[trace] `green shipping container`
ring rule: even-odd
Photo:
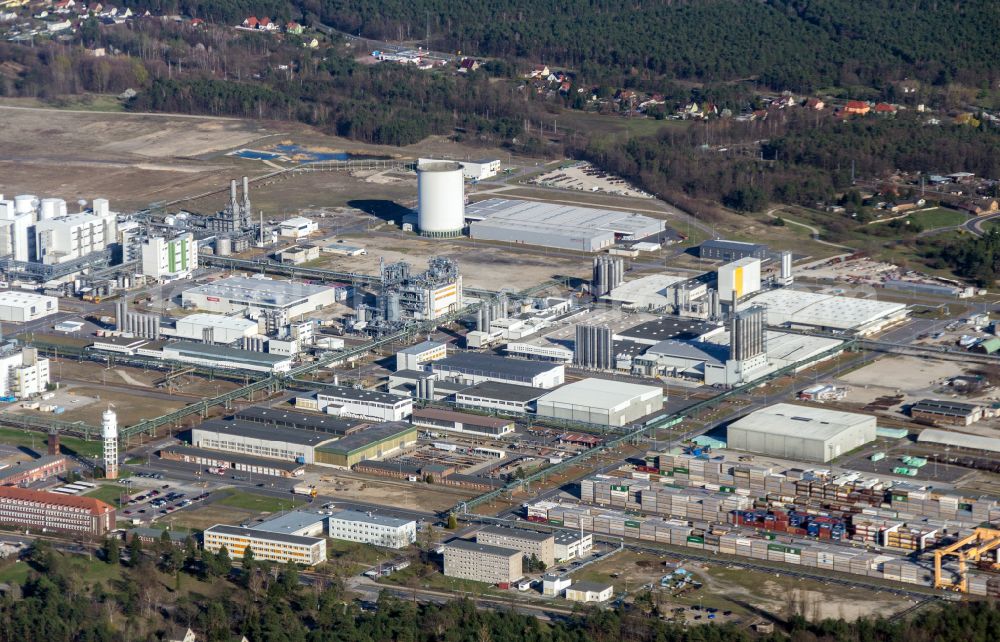
[[[630,520],[626,520],[625,522],[625,526],[628,527],[634,528],[638,528],[641,526],[641,522],[637,521]]]
[[[736,490],[735,487],[724,486],[720,486],[720,492],[725,493],[735,493]]]
[[[900,495],[894,495],[896,494],[892,495],[892,501],[897,502],[906,502],[908,497]]]
[[[972,511],[973,507],[973,505],[969,503],[959,503],[958,505],[958,509],[961,510],[968,511]]]
[[[764,538],[769,540],[773,540],[776,539],[776,535],[774,533],[766,532],[764,534]]]
[[[788,548],[783,545],[779,544],[768,544],[766,548],[770,551],[781,552],[786,552]]]
[[[691,543],[697,543],[704,544],[704,539],[703,537],[695,536],[688,536],[687,541]]]
[[[563,526],[563,521],[561,520],[554,519],[550,519],[548,520],[551,525],[562,526]]]
[[[672,470],[667,469],[659,471],[661,472],[659,473],[664,476],[672,477],[674,474]]]
[[[871,462],[876,462],[881,460],[885,458],[885,453],[881,452],[880,452],[873,454],[870,458]]]
[[[614,491],[624,492],[628,492],[629,488],[628,486],[619,486],[611,485],[610,488]]]
[[[674,470],[675,473],[689,474],[689,468],[675,467]]]

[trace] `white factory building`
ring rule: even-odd
[[[672,291],[678,285],[690,280],[688,277],[665,274],[653,274],[636,279],[628,281],[619,286],[612,289],[604,298],[610,301],[631,307],[643,309],[651,308],[655,309],[662,308],[675,303]],[[707,294],[707,283],[697,283],[687,290],[687,295],[690,300],[699,299]]]
[[[467,205],[464,219],[471,221],[469,233],[472,238],[590,252],[595,252],[609,247],[620,241],[638,240],[661,233],[666,227],[663,221],[631,212],[592,208],[570,205],[511,199],[494,198]]]
[[[305,217],[297,216],[278,223],[279,232],[280,236],[294,238],[304,238],[317,231],[318,227],[317,223],[311,219]]]
[[[416,525],[415,521],[349,510],[343,510],[328,516],[328,536],[334,539],[350,541],[397,549],[405,548],[416,541]]]
[[[717,271],[718,279],[718,290],[721,301],[732,301],[735,294],[737,302],[744,297],[759,291],[761,287],[761,259],[750,257],[744,257],[721,266]]]
[[[827,462],[875,440],[876,436],[876,420],[874,416],[815,407],[780,403],[754,412],[730,424],[727,431],[727,445],[732,449],[802,461]]]
[[[227,314],[245,312],[253,319],[264,313],[279,312],[285,314],[289,320],[314,312],[335,302],[336,288],[291,281],[233,276],[186,290],[182,293],[182,302],[184,306],[206,311]]]
[[[325,386],[322,391],[316,395],[317,410],[338,416],[351,417],[383,422],[404,420],[412,414],[413,399],[407,396],[363,389],[340,386]]]
[[[0,291],[0,322],[15,322],[22,323],[35,320],[58,312],[58,298],[20,290]]]
[[[453,161],[458,163],[461,168],[464,179],[474,181],[485,180],[497,176],[501,169],[501,161],[498,159],[481,159],[474,161]],[[418,167],[429,164],[447,162],[453,162],[438,159],[420,158],[417,162]]]
[[[58,264],[74,260],[95,252],[103,251],[116,240],[116,214],[109,211],[107,199],[94,199],[92,212],[70,214],[66,216],[38,221],[35,225],[35,251],[38,262],[46,264]]]
[[[141,255],[142,275],[160,281],[166,281],[185,278],[189,278],[198,265],[198,246],[192,233],[187,232],[168,239],[161,236],[157,236],[145,239],[141,245]]]
[[[231,344],[259,334],[259,322],[239,317],[205,313],[196,313],[177,319],[174,335],[179,338],[221,344]]]
[[[778,326],[857,333],[861,335],[873,334],[905,320],[908,314],[907,305],[900,303],[848,297],[782,288],[764,292],[750,299],[751,304],[764,306],[767,310],[767,322],[769,326]]]
[[[23,348],[23,350],[0,353],[0,396],[11,396],[23,399],[44,392],[50,381],[49,360],[38,356],[36,348]]]
[[[663,390],[661,386],[643,385],[603,379],[589,378],[565,385],[538,398],[536,402],[536,413],[540,416],[577,421],[601,425],[621,427],[661,410],[663,406]]]
[[[447,344],[440,342],[427,340],[412,346],[402,349],[396,353],[396,370],[418,370],[424,364],[428,362],[443,358],[447,356]]]

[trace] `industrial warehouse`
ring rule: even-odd
[[[470,221],[469,232],[471,237],[477,239],[535,245],[588,252],[595,252],[609,247],[622,240],[637,240],[658,235],[666,228],[663,222],[640,214],[610,210],[519,200],[494,198],[468,205],[465,209],[465,219]]]
[[[759,410],[729,425],[727,431],[727,441],[729,448],[799,460],[826,462],[876,439],[876,420],[874,416],[782,403]]]
[[[182,294],[182,304],[196,309],[224,314],[246,313],[255,318],[261,315],[280,313],[290,320],[318,310],[335,302],[335,292],[333,288],[289,281],[234,276],[214,282],[185,290]]]

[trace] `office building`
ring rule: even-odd
[[[553,388],[565,382],[565,369],[563,365],[543,362],[510,359],[488,354],[466,352],[458,353],[430,362],[430,369],[439,379],[460,382],[471,386],[486,381],[519,385],[525,385],[538,388]]]
[[[535,411],[540,416],[584,422],[601,425],[621,427],[661,410],[663,406],[663,387],[644,385],[611,380],[588,378],[561,387],[538,398]]]
[[[593,534],[568,531],[556,531],[554,534],[554,555],[557,562],[561,563],[568,560],[577,559],[583,559],[588,557],[592,554],[593,544]]]
[[[15,290],[0,291],[0,322],[11,322],[24,323],[57,313],[59,309],[58,298],[25,291]]]
[[[310,537],[273,533],[240,527],[224,525],[215,525],[203,531],[203,547],[206,552],[217,553],[224,546],[232,559],[238,559],[242,557],[246,548],[251,548],[255,559],[286,563],[290,561],[309,567],[322,563],[326,560],[326,540],[322,538]]]
[[[115,509],[110,505],[94,498],[73,496],[3,485],[0,489],[0,523],[10,524],[20,529],[29,529],[37,531],[56,531],[98,537],[102,537],[115,528]]]
[[[253,530],[270,533],[274,533],[304,537],[322,537],[325,533],[328,519],[327,515],[312,511],[301,510],[283,513],[250,527]]]
[[[168,281],[177,279],[188,278],[198,267],[198,245],[192,233],[186,232],[168,239],[162,236],[151,237],[144,240],[141,246],[141,268],[143,276],[160,281]]]
[[[729,425],[726,440],[730,449],[738,450],[804,461],[827,462],[876,439],[876,420],[874,416],[806,406],[780,403],[753,412]]]
[[[396,353],[396,370],[419,370],[425,363],[447,357],[447,345],[441,342],[427,340],[410,347],[404,348]]]
[[[478,581],[496,585],[508,585],[523,576],[523,553],[519,550],[499,547],[461,539],[456,539],[444,545],[444,559],[443,572],[445,576]]]
[[[328,536],[334,539],[350,541],[397,549],[404,548],[416,542],[416,525],[415,521],[349,510],[343,510],[328,516]]]
[[[323,390],[316,395],[317,409],[324,412],[342,417],[352,417],[376,421],[400,421],[410,416],[413,406],[413,399],[406,396],[363,389],[340,386],[324,386]]]
[[[534,557],[548,567],[552,566],[555,562],[554,543],[554,535],[550,533],[544,533],[523,529],[494,526],[488,526],[476,532],[476,542],[509,549],[519,550],[526,557]]]
[[[608,370],[615,368],[614,349],[611,329],[605,325],[578,324],[575,328],[576,334],[576,339],[574,347],[574,365],[585,368]]]

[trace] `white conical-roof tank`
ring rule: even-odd
[[[464,212],[464,179],[461,165],[457,162],[443,161],[430,161],[417,166],[418,190],[418,227],[421,235],[435,237],[453,237],[460,236],[465,225]]]
[[[20,214],[34,212],[38,200],[35,195],[18,195],[14,197],[15,209],[15,213]]]

